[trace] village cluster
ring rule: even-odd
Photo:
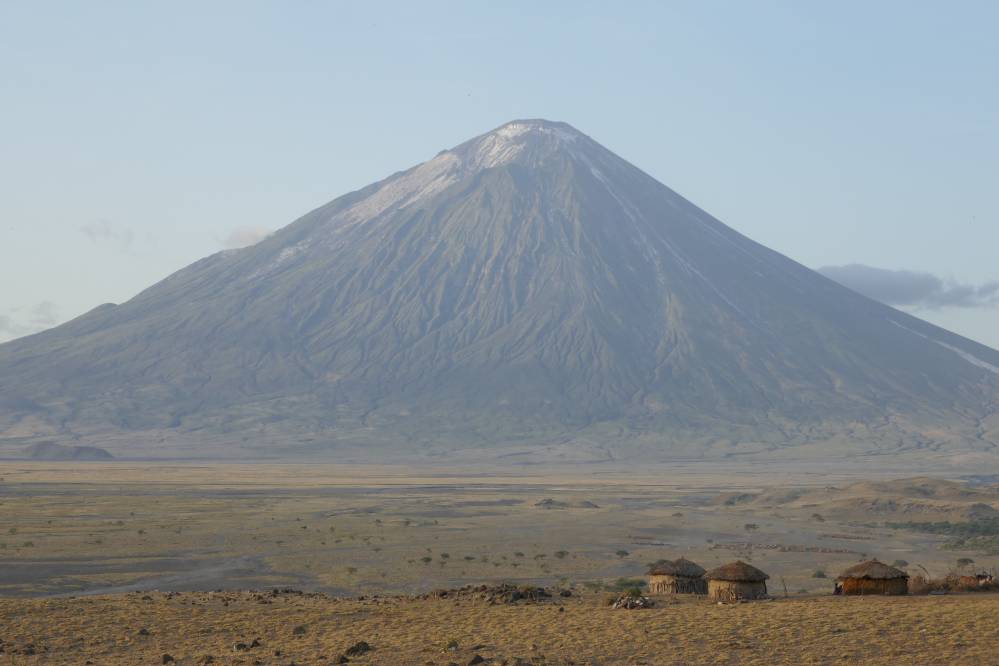
[[[742,561],[735,561],[708,571],[692,561],[682,557],[674,561],[661,561],[649,570],[648,590],[654,594],[692,594],[707,595],[709,599],[721,602],[747,601],[768,598],[767,583],[769,575],[757,568]],[[910,577],[905,571],[873,559],[849,567],[836,578],[833,593],[845,595],[905,595],[909,593]],[[992,576],[984,575],[960,577],[957,582],[963,588],[981,588],[992,583]]]

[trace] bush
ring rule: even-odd
[[[954,523],[948,521],[932,522],[890,522],[885,525],[893,529],[904,529],[929,533],[968,537],[975,536],[988,536],[999,535],[999,517],[990,517],[973,521]]]
[[[608,588],[613,591],[622,592],[626,591],[632,588],[643,588],[645,584],[645,580],[640,578],[619,578],[612,584]]]
[[[892,564],[893,567],[898,568],[904,568],[910,565],[906,560],[902,559],[896,559]]]
[[[629,556],[630,553],[626,550],[620,549],[615,552],[615,553],[619,558],[623,558]]]
[[[824,579],[828,577],[824,571],[820,569],[813,572],[812,577],[818,579]]]

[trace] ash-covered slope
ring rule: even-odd
[[[435,454],[477,447],[495,455],[511,453],[510,446],[542,445],[568,459],[726,455],[820,442],[824,454],[868,449],[881,452],[920,448],[992,449],[999,436],[999,353],[865,298],[743,237],[567,124],[535,120],[513,122],[310,213],[253,247],[217,254],[191,265],[120,306],[107,305],[51,331],[0,346],[0,434],[11,447],[42,439],[99,442],[119,455],[389,454]]]

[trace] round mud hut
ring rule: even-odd
[[[707,582],[703,577],[705,570],[695,563],[684,558],[680,558],[674,561],[667,561],[660,563],[650,570],[648,587],[651,593],[662,594],[707,594]]]
[[[742,561],[735,561],[707,572],[704,576],[708,582],[708,597],[713,600],[729,602],[743,600],[751,600],[767,598],[766,580],[770,578],[766,573]]]
[[[908,591],[908,582],[909,576],[906,572],[882,563],[877,560],[870,560],[851,567],[844,571],[837,579],[837,592],[846,595],[906,595]]]

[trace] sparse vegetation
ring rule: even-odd
[[[894,529],[904,529],[928,533],[965,537],[992,536],[999,536],[999,516],[972,521],[952,523],[948,521],[932,522],[890,522],[885,525]]]

